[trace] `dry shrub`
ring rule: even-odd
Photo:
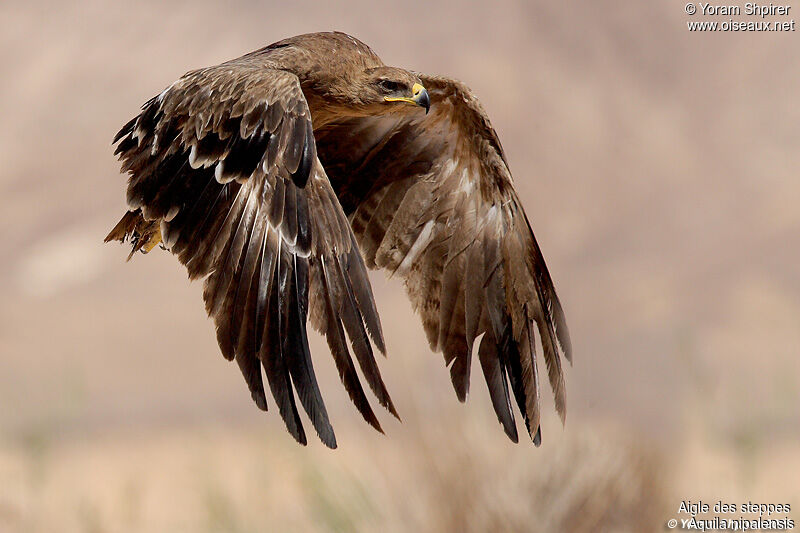
[[[470,532],[638,532],[655,531],[664,526],[666,495],[663,460],[651,447],[610,430],[580,429],[570,427],[559,441],[535,450],[523,445],[519,448],[501,451],[480,438],[451,441],[446,454],[438,453],[423,440],[421,444],[415,491],[408,502],[394,509],[405,516],[389,519],[389,529],[403,531]],[[398,494],[398,500],[410,497]]]

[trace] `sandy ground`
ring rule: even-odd
[[[248,2],[143,2],[125,7],[90,1],[67,6],[54,2],[7,2],[0,6],[0,251],[0,531],[375,531],[659,531],[684,499],[800,504],[800,275],[800,178],[800,118],[797,34],[689,33],[682,4],[672,2],[552,3],[543,2],[343,4]],[[124,210],[124,182],[110,148],[111,137],[145,101],[185,71],[239,55],[289,35],[330,29],[348,31],[371,45],[387,63],[460,78],[478,93],[501,138],[517,185],[565,306],[575,349],[575,365],[567,373],[569,416],[564,430],[554,416],[545,420],[542,449],[508,443],[494,420],[479,374],[466,407],[456,401],[441,356],[431,354],[399,282],[372,275],[390,353],[380,366],[404,423],[382,416],[388,436],[372,434],[349,405],[322,339],[314,333],[311,347],[341,448],[332,453],[316,442],[303,449],[290,441],[275,413],[254,408],[237,369],[220,357],[201,303],[200,284],[189,284],[177,262],[162,251],[125,263],[125,250],[100,242]]]

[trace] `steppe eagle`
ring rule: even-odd
[[[548,270],[516,192],[499,139],[474,94],[459,81],[386,66],[368,46],[345,33],[310,33],[289,38],[219,65],[189,72],[144,104],[140,113],[123,127],[114,139],[123,170],[129,175],[127,194],[128,211],[106,239],[131,242],[134,251],[147,252],[160,243],[186,266],[190,279],[204,278],[204,300],[224,356],[237,362],[258,408],[268,410],[261,369],[287,429],[299,443],[307,443],[295,400],[295,393],[324,445],[336,448],[336,440],[316,380],[307,339],[307,320],[326,337],[342,382],[354,405],[369,424],[382,431],[362,386],[350,353],[381,406],[398,416],[374,358],[373,346],[385,354],[384,339],[366,268],[381,268],[402,279],[433,350],[443,352],[458,399],[464,401],[468,393],[473,343],[482,336],[477,354],[498,420],[511,440],[518,440],[511,399],[515,399],[533,442],[540,444],[540,384],[534,340],[538,333],[557,411],[564,421],[566,407],[561,355],[571,362],[571,348],[565,317]]]

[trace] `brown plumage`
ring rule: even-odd
[[[564,315],[542,255],[516,193],[500,142],[479,102],[467,87],[456,81],[385,66],[367,45],[343,33],[316,33],[290,38],[220,65],[189,72],[142,106],[142,112],[121,129],[114,141],[128,179],[128,212],[105,240],[132,241],[133,251],[147,251],[160,242],[186,266],[191,279],[204,278],[204,298],[223,356],[238,363],[257,406],[267,409],[263,375],[289,432],[301,443],[306,444],[295,395],[324,443],[333,448],[337,444],[315,377],[306,331],[307,320],[326,337],[343,385],[365,421],[382,431],[361,384],[352,355],[379,403],[398,416],[375,361],[373,346],[385,353],[383,334],[365,267],[381,268],[403,279],[432,349],[443,353],[458,398],[463,402],[468,394],[473,344],[481,336],[478,356],[497,417],[510,439],[518,440],[511,399],[515,400],[535,444],[540,444],[540,386],[534,339],[538,336],[558,412],[563,420],[566,410],[561,353],[571,362],[571,348]]]

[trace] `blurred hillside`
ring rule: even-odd
[[[0,531],[139,531],[252,531],[268,525],[286,530],[464,530],[465,526],[503,530],[643,531],[660,528],[682,499],[736,499],[800,505],[800,275],[800,150],[800,52],[796,34],[688,33],[682,3],[668,2],[431,2],[326,4],[307,2],[196,2],[103,3],[5,2],[0,7],[0,244]],[[306,450],[294,445],[275,412],[261,413],[253,405],[237,368],[222,359],[201,301],[201,284],[189,284],[178,262],[162,251],[125,262],[126,250],[101,241],[124,210],[124,183],[109,142],[142,103],[188,70],[229,59],[287,36],[333,28],[368,42],[386,63],[459,78],[476,91],[493,121],[567,314],[575,351],[575,365],[567,373],[569,416],[563,431],[555,416],[545,420],[542,449],[508,443],[494,419],[479,372],[466,407],[456,401],[441,356],[431,353],[399,283],[374,272],[372,278],[390,353],[380,368],[405,423],[383,416],[386,438],[365,428],[339,383],[324,341],[314,333],[311,348],[341,449],[331,453],[315,441]],[[612,509],[641,515],[643,523],[612,522]]]

